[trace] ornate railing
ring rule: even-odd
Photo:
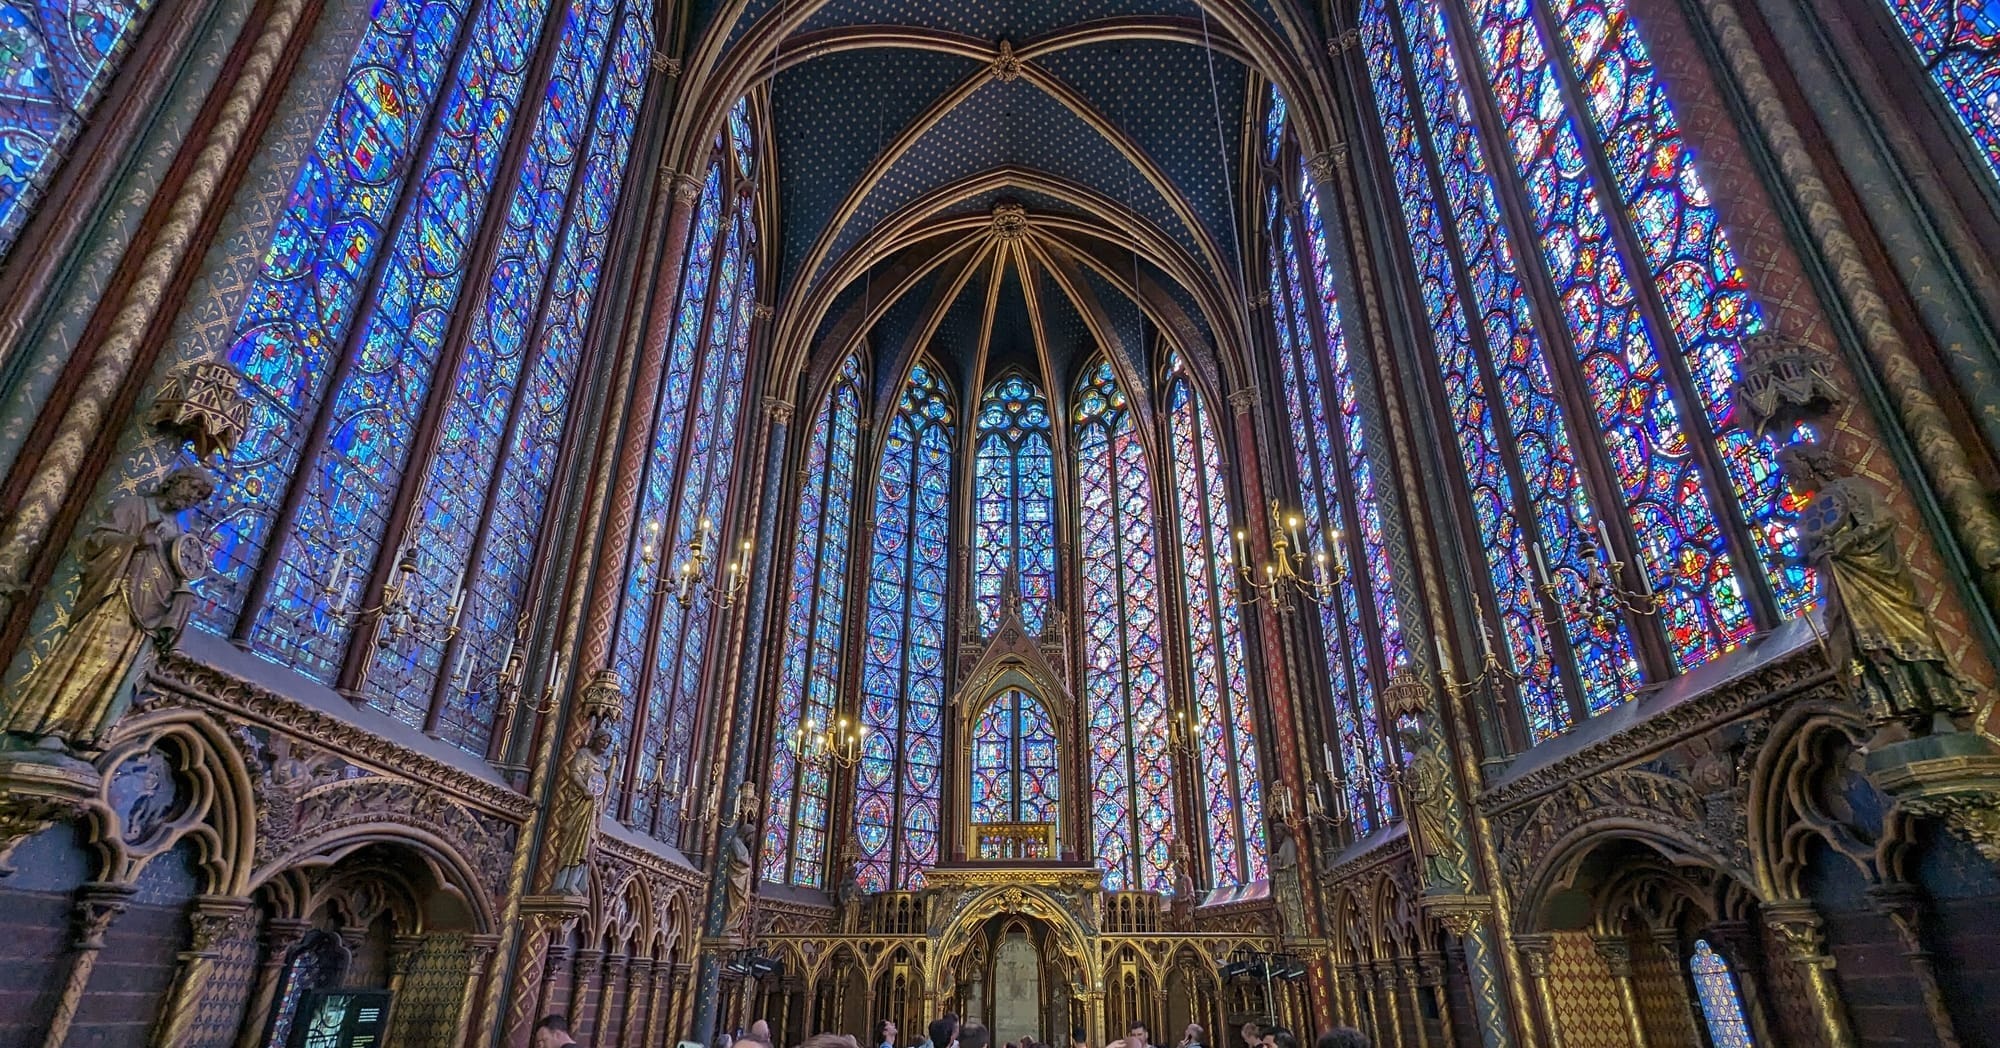
[[[1056,824],[1048,822],[1026,823],[975,823],[976,839],[975,857],[982,861],[1030,860],[1054,859],[1057,855],[1056,838]]]

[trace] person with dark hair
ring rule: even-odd
[[[958,1038],[959,1030],[959,1020],[955,1013],[947,1013],[929,1024],[927,1044],[929,1048],[951,1048]]]
[[[557,1013],[544,1016],[536,1025],[532,1042],[532,1048],[558,1048],[577,1044],[570,1034],[569,1023],[565,1014]]]
[[[1088,1048],[1085,1030],[1081,1027],[1076,1027],[1071,1030],[1068,1048]]]
[[[877,1021],[872,1040],[875,1048],[896,1048],[895,1042],[898,1032],[898,1028],[892,1020],[885,1018]]]
[[[1339,1027],[1327,1031],[1318,1038],[1316,1048],[1371,1048],[1370,1042],[1365,1034],[1353,1027]]]
[[[982,1024],[975,1022],[969,1022],[960,1027],[957,1032],[957,1042],[958,1048],[987,1048],[991,1043],[989,1030]]]
[[[1262,1041],[1264,1048],[1299,1048],[1297,1038],[1293,1031],[1281,1026],[1273,1026],[1266,1029]]]
[[[1129,1025],[1126,1037],[1114,1043],[1106,1048],[1151,1048],[1150,1029],[1143,1020],[1135,1020]]]

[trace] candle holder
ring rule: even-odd
[[[1655,590],[1643,565],[1633,565],[1639,577],[1639,588],[1633,589],[1624,585],[1623,578],[1627,564],[1612,553],[1608,527],[1601,517],[1594,528],[1595,542],[1584,547],[1583,556],[1586,563],[1584,583],[1583,610],[1598,629],[1612,629],[1620,612],[1649,618],[1664,608],[1665,596]],[[1570,608],[1548,567],[1544,548],[1538,538],[1531,548],[1537,588],[1556,607]],[[1592,532],[1588,522],[1579,511],[1576,522],[1587,534]]]
[[[1478,672],[1462,682],[1456,678],[1441,637],[1435,639],[1440,678],[1444,688],[1456,700],[1490,687],[1509,688],[1519,684],[1523,678],[1516,670],[1498,657],[1489,625],[1482,619],[1480,626],[1482,657]]]
[[[714,531],[713,521],[703,518],[685,556],[673,572],[676,602],[684,609],[692,609],[698,602],[726,608],[733,606],[746,585],[752,542],[748,539],[742,540],[737,558],[729,561],[721,578],[711,577],[711,556],[708,550]],[[641,547],[640,572],[652,575],[651,581],[655,589],[666,582],[666,575],[657,571],[661,526],[658,520],[648,523],[648,537]]]
[[[455,596],[440,618],[428,618],[412,605],[411,583],[419,566],[415,547],[406,546],[398,553],[394,568],[384,582],[380,601],[373,606],[349,607],[346,592],[350,579],[351,562],[345,548],[337,552],[332,569],[324,581],[314,583],[314,595],[325,604],[325,615],[351,630],[357,630],[371,620],[378,624],[377,647],[388,649],[408,637],[434,638],[447,645],[458,633],[468,594],[466,575],[461,574]]]
[[[843,713],[837,716],[833,723],[822,726],[810,718],[783,739],[784,743],[801,762],[809,758],[823,758],[842,768],[852,768],[862,758],[862,744],[869,729],[856,718]]]
[[[1301,513],[1284,514],[1276,500],[1269,506],[1269,557],[1265,560],[1263,579],[1257,578],[1245,530],[1239,528],[1234,535],[1239,577],[1248,596],[1241,602],[1248,606],[1270,600],[1285,608],[1295,596],[1322,606],[1330,606],[1340,586],[1347,580],[1346,563],[1341,553],[1342,531],[1330,528],[1327,545],[1308,556],[1305,546],[1304,520]]]

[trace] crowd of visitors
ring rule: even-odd
[[[980,1022],[962,1022],[955,1013],[947,1013],[929,1024],[925,1036],[908,1048],[992,1048],[992,1033]],[[1296,1034],[1286,1027],[1245,1022],[1239,1032],[1243,1048],[1301,1048]],[[533,1048],[582,1047],[570,1034],[567,1016],[556,1014],[544,1017],[536,1027]],[[769,1024],[760,1018],[734,1036],[723,1032],[716,1037],[715,1048],[774,1048]],[[1314,1048],[1370,1048],[1368,1037],[1352,1027],[1340,1027],[1321,1033]],[[862,1048],[861,1042],[851,1034],[824,1032],[806,1037],[796,1048]],[[1153,1042],[1150,1028],[1143,1022],[1133,1022],[1122,1037],[1104,1048],[1161,1048]],[[876,1022],[868,1048],[897,1048],[898,1026],[885,1018]],[[1199,1024],[1188,1024],[1175,1048],[1214,1048],[1205,1041],[1205,1030]],[[1053,1048],[1049,1044],[1030,1037],[1005,1043],[1004,1048]],[[1081,1027],[1071,1030],[1066,1048],[1091,1048]]]

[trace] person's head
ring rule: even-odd
[[[974,1022],[969,1022],[959,1027],[957,1033],[957,1041],[959,1048],[987,1048],[991,1043],[990,1032],[984,1025]]]
[[[1324,1033],[1317,1039],[1317,1048],[1370,1048],[1370,1042],[1365,1034],[1353,1027],[1337,1027]]]
[[[746,1035],[732,1041],[730,1048],[769,1048],[764,1042],[757,1040]]]
[[[799,1048],[857,1048],[855,1038],[850,1034],[823,1033],[812,1036],[803,1041]]]
[[[876,1022],[873,1040],[875,1046],[887,1044],[893,1044],[898,1032],[896,1025],[891,1019],[881,1019]]]
[[[933,1048],[947,1048],[958,1036],[958,1019],[954,1013],[947,1013],[929,1024],[928,1035]]]
[[[751,1024],[745,1037],[749,1040],[760,1042],[768,1048],[771,1043],[771,1034],[768,1022],[759,1018]]]
[[[1198,1023],[1189,1023],[1184,1031],[1183,1043],[1192,1045],[1202,1043],[1205,1031]]]
[[[1070,1043],[1072,1047],[1078,1046],[1086,1044],[1086,1037],[1085,1030],[1081,1027],[1074,1027],[1070,1033]]]
[[[1266,1029],[1262,1043],[1267,1048],[1299,1048],[1296,1036],[1290,1029],[1279,1026],[1274,1026]]]
[[[1245,1046],[1254,1046],[1260,1044],[1263,1032],[1261,1025],[1254,1021],[1247,1021],[1240,1027],[1240,1038]]]
[[[207,500],[213,493],[217,485],[214,475],[200,465],[186,465],[174,469],[163,478],[157,489],[160,505],[167,513],[180,513]]]
[[[1128,1028],[1126,1039],[1127,1043],[1134,1048],[1140,1048],[1150,1043],[1151,1037],[1149,1027],[1142,1021],[1134,1021]]]
[[[551,1048],[575,1043],[570,1035],[569,1024],[565,1014],[550,1014],[541,1019],[536,1025],[532,1043],[535,1048]]]

